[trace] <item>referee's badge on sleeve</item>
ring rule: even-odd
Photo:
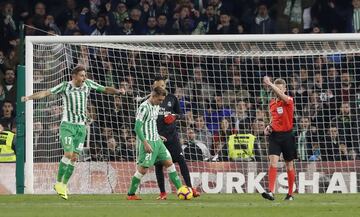
[[[283,114],[284,110],[283,112],[283,107],[278,107],[277,110],[278,115],[279,114]]]

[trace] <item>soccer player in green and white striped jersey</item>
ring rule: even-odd
[[[129,200],[141,200],[135,193],[140,183],[141,179],[146,173],[149,167],[153,166],[157,162],[161,162],[167,169],[170,179],[178,190],[182,185],[169,152],[162,141],[166,139],[158,134],[157,125],[157,121],[160,105],[167,95],[166,90],[161,87],[155,87],[152,91],[150,98],[148,99],[140,105],[137,111],[135,126],[135,131],[139,142],[137,145],[138,152],[137,161],[137,170],[132,178],[127,198]]]
[[[112,94],[124,94],[124,89],[116,89],[112,87],[105,87],[87,78],[85,68],[81,66],[77,66],[72,71],[72,80],[68,82],[65,81],[52,88],[35,93],[32,95],[22,97],[22,101],[25,102],[29,100],[40,99],[53,94],[59,94],[62,96],[64,109],[63,114],[62,121],[60,125],[60,140],[64,150],[64,155],[60,161],[57,179],[57,182],[54,186],[55,191],[64,199],[68,199],[66,186],[74,170],[75,162],[77,161],[79,153],[82,151],[86,136],[86,128],[85,123],[87,119],[87,102],[90,90],[94,90],[98,92]]]

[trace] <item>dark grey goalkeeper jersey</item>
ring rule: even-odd
[[[160,107],[159,113],[157,121],[157,125],[159,134],[167,138],[172,139],[168,137],[177,133],[176,122],[176,121],[169,125],[164,123],[164,116],[169,113],[179,115],[181,114],[180,105],[178,100],[176,96],[172,94],[169,93],[165,98]]]

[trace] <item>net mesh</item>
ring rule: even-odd
[[[74,176],[70,182],[70,191],[76,193],[126,193],[131,176],[135,172],[136,149],[136,138],[133,131],[137,106],[149,93],[155,75],[167,78],[167,89],[178,98],[182,110],[181,118],[177,120],[178,133],[191,174],[193,184],[198,190],[211,193],[224,192],[254,192],[266,189],[267,153],[268,139],[262,132],[269,122],[268,103],[273,96],[271,92],[262,82],[263,76],[286,79],[288,86],[288,94],[295,98],[294,130],[299,159],[296,163],[298,191],[302,193],[335,191],[350,192],[357,191],[359,164],[359,154],[360,64],[359,41],[279,42],[140,43],[87,43],[53,44],[37,43],[33,45],[34,92],[53,87],[61,82],[70,80],[70,70],[78,64],[85,66],[89,78],[105,86],[126,89],[124,97],[95,93],[91,93],[88,108],[88,137]],[[59,138],[59,128],[62,112],[61,96],[53,96],[34,102],[34,186],[36,194],[51,192],[59,162],[63,154]],[[157,192],[155,175],[152,169],[143,180],[140,188],[140,192]],[[286,171],[282,160],[279,164],[280,171],[277,192],[286,192]],[[167,179],[166,188],[171,189]]]

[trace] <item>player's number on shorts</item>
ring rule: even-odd
[[[146,153],[145,160],[149,161],[150,159],[151,161],[152,154],[153,153]]]
[[[72,137],[65,137],[64,140],[65,141],[65,145],[72,145]]]
[[[82,151],[84,146],[84,143],[79,143],[78,148],[79,151]]]

